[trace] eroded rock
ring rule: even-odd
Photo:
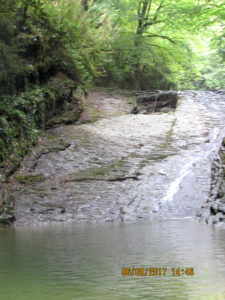
[[[133,108],[132,113],[135,114],[139,113],[146,114],[150,114],[156,112],[165,112],[163,113],[173,112],[176,108],[178,97],[178,96],[177,92],[171,91],[164,92],[162,91],[158,91],[154,92],[151,92],[147,95],[142,96],[138,96],[136,100],[137,105]]]
[[[224,224],[225,220],[225,176],[224,178],[225,167],[224,163],[225,157],[225,147],[224,149],[225,142],[225,138],[224,138],[218,155],[214,160],[212,167],[212,175],[211,192],[211,196],[209,200],[209,205],[208,209],[203,209],[200,215],[201,220],[205,220],[207,224],[220,224],[218,223]]]

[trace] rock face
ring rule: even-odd
[[[9,178],[19,167],[24,157],[36,143],[38,138],[38,133],[45,128],[55,127],[61,124],[68,124],[75,123],[78,119],[82,111],[82,99],[81,95],[77,94],[76,85],[64,75],[59,72],[56,76],[51,78],[38,92],[34,90],[18,97],[15,96],[15,106],[19,98],[21,102],[19,115],[23,115],[23,118],[17,119],[16,115],[11,116],[7,112],[2,116],[0,111],[0,225],[9,225],[14,219],[14,207],[12,197],[8,195],[10,188],[7,184]],[[56,142],[51,148],[64,147],[63,143]],[[39,93],[44,96],[38,97]],[[15,109],[15,107],[10,110]]]
[[[223,95],[225,95],[225,89],[221,89],[221,90],[214,91],[217,93]]]
[[[176,108],[178,96],[177,97],[177,92],[171,91],[165,91],[167,92],[159,91],[153,91],[155,92],[151,92],[146,95],[137,97],[136,102],[137,104],[132,111],[132,113],[136,114],[140,113],[143,114],[150,114],[156,112],[162,112],[167,113],[175,110]]]
[[[207,202],[202,206],[202,210],[199,214],[201,220],[209,224],[220,224],[225,226],[225,138],[224,138],[218,155],[215,159],[212,166],[212,176],[211,193],[210,197]]]
[[[1,191],[0,214],[0,226],[10,226],[11,224],[15,219],[14,200],[14,196],[13,198],[12,192],[10,188],[4,184],[1,187]]]
[[[212,162],[221,145],[222,138],[225,134],[224,126],[225,110],[225,97],[212,92],[199,92],[189,91],[179,92],[179,99],[178,108],[173,113],[135,114],[129,113],[137,100],[148,103],[149,92],[113,91],[93,91],[89,96],[85,104],[89,109],[77,125],[65,125],[50,129],[40,136],[38,144],[26,158],[19,169],[10,178],[8,185],[8,193],[1,194],[2,202],[7,203],[12,212],[15,211],[15,226],[22,224],[33,224],[43,222],[56,222],[69,221],[84,222],[153,220],[173,218],[196,218],[196,213],[200,210],[199,216],[204,220],[208,219],[208,223],[221,222],[224,216],[224,199],[223,190],[218,181],[222,173],[221,157],[214,161],[213,185],[211,195],[216,197],[221,189],[220,201],[215,202],[213,198],[208,201],[211,189],[211,174]],[[10,217],[8,211],[3,211],[3,223]],[[164,105],[163,109],[170,108]],[[162,102],[166,100],[161,96]]]

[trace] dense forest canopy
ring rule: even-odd
[[[48,68],[52,58],[67,69],[71,68],[70,72],[78,75],[84,82],[108,85],[115,84],[130,87],[146,89],[158,88],[167,89],[202,89],[206,88],[215,89],[224,87],[223,73],[225,56],[224,28],[225,12],[225,1],[205,0],[201,1],[191,0],[90,0],[63,0],[59,1],[25,0],[11,0],[0,3],[1,21],[1,52],[3,69],[5,65],[15,73],[19,72],[24,68],[23,57],[29,52],[38,50],[39,69]],[[66,48],[67,58],[62,58],[62,53]],[[67,59],[69,55],[72,61],[69,68]],[[59,52],[49,56],[50,51]],[[7,70],[1,70],[1,79],[3,74]],[[57,49],[52,49],[55,43]],[[27,50],[29,43],[31,49]],[[15,67],[12,62],[17,62]],[[5,58],[7,52],[8,59]]]

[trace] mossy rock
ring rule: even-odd
[[[53,127],[57,125],[63,124],[67,124],[66,125],[75,123],[79,118],[81,111],[78,109],[79,110],[75,110],[66,112],[60,116],[57,116],[51,119],[46,123],[46,127],[48,128]]]
[[[46,179],[43,175],[39,174],[41,175],[17,175],[13,178],[19,183],[25,184],[34,183],[39,183],[45,181]]]
[[[222,142],[222,146],[225,147],[225,137]]]
[[[3,186],[1,192],[0,199],[1,197],[2,201],[0,204],[0,226],[10,226],[15,219],[15,213],[14,206],[15,202],[11,189],[6,186]]]
[[[3,226],[10,226],[15,219],[14,214],[14,212],[11,213],[13,214],[9,214],[5,212],[4,213],[0,215],[0,225]]]
[[[225,193],[225,181],[222,181],[220,185],[219,190],[217,196],[217,198],[221,198],[224,197]]]

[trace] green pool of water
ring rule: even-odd
[[[102,299],[106,300],[123,299],[219,299],[225,299],[225,230],[221,228],[214,228],[189,220],[172,220],[168,221],[158,221],[154,223],[114,223],[94,224],[90,223],[76,224],[64,224],[21,227],[0,230],[0,300],[45,300]],[[146,269],[151,267],[160,268],[167,268],[166,276],[135,276],[121,276],[122,268],[142,268]],[[179,276],[173,276],[172,267],[184,269],[189,268],[194,268],[194,276],[183,274]]]

